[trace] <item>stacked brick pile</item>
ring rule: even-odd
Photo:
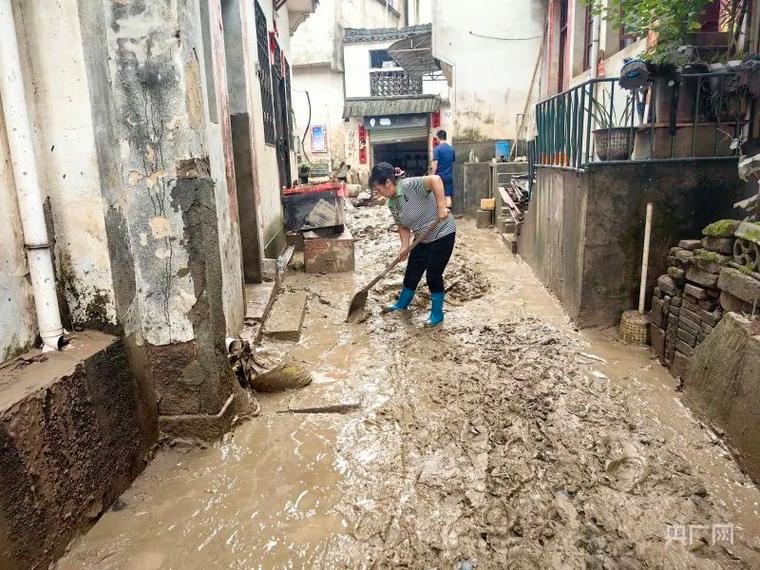
[[[672,369],[674,376],[681,377],[685,371],[692,352],[711,332],[726,312],[736,312],[752,315],[760,311],[760,221],[720,220],[703,229],[703,240],[682,240],[678,246],[670,250],[667,274],[659,277],[652,304],[651,323],[652,345],[662,363]]]
[[[721,269],[731,261],[734,242],[733,233],[735,226],[729,224],[726,228],[709,226],[705,230],[705,237],[701,240],[685,240],[670,250],[668,274],[659,277],[652,304],[652,345],[661,362],[672,369],[674,376],[680,377],[685,371],[692,352],[716,326],[723,316],[723,309],[720,303],[721,291],[718,285]]]

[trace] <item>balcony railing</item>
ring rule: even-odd
[[[412,95],[418,95],[423,93],[423,88],[422,79],[413,77],[409,75],[404,70],[384,70],[370,72],[370,92],[372,97],[382,97]]]
[[[654,79],[643,88],[632,91],[621,89],[616,78],[591,80],[539,103],[536,107],[536,123],[537,135],[533,154],[534,166],[550,166],[584,170],[590,163],[601,162],[697,159],[731,156],[736,153],[734,141],[740,139],[748,120],[748,97],[734,72],[685,74],[678,80]]]

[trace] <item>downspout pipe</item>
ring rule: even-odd
[[[24,84],[16,31],[10,0],[0,0],[0,100],[5,121],[14,181],[18,199],[18,203],[40,335],[43,341],[43,350],[59,350],[63,344],[63,330],[58,303],[51,248],[48,236],[43,207],[43,196],[40,186],[32,131],[24,93]]]
[[[601,26],[602,18],[600,14],[594,15],[592,30],[592,40],[590,58],[590,79],[598,79],[598,73],[600,50],[600,46]]]

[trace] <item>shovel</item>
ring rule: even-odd
[[[385,277],[401,260],[400,254],[378,275],[367,285],[353,296],[348,311],[346,322],[354,322],[359,313],[366,306],[369,290]],[[425,230],[415,239],[407,250],[407,254],[409,254],[438,227],[441,222],[437,220]]]

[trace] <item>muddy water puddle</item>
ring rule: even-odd
[[[423,297],[410,314],[381,316],[379,307],[394,297],[402,274],[398,271],[369,296],[370,318],[360,326],[343,323],[349,295],[372,277],[397,252],[397,238],[386,233],[390,218],[381,208],[353,212],[353,234],[366,237],[357,245],[357,274],[316,276],[291,271],[284,288],[311,294],[304,331],[299,343],[265,342],[260,350],[268,356],[285,355],[310,363],[315,382],[304,390],[261,396],[262,416],[240,426],[224,441],[205,450],[163,451],[110,511],[74,547],[58,568],[453,568],[476,564],[478,568],[757,568],[756,491],[681,404],[669,375],[644,352],[621,347],[604,331],[575,331],[560,308],[521,261],[509,254],[496,236],[460,221],[459,244],[453,271],[465,277],[441,329],[422,330],[427,304]],[[690,548],[664,544],[665,524],[734,522],[739,529],[738,545],[722,548],[702,541]],[[354,403],[359,408],[340,414],[289,414],[282,410]]]
[[[230,440],[207,450],[187,452],[163,452],[154,461],[139,480],[98,523],[75,550],[59,564],[59,568],[120,568],[140,570],[168,568],[280,568],[287,561],[297,561],[305,567],[319,563],[320,546],[345,530],[345,521],[332,509],[340,497],[337,484],[341,476],[334,459],[335,428],[309,418],[283,417],[265,418],[240,427]]]

